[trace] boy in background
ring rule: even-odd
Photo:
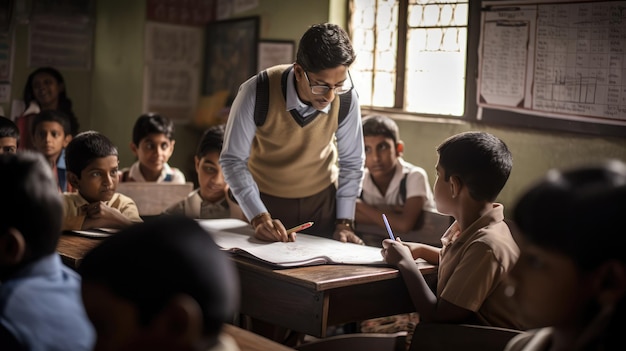
[[[232,201],[228,195],[228,185],[225,181],[219,161],[219,157],[223,146],[224,134],[224,125],[217,125],[206,130],[198,144],[194,158],[195,169],[197,173],[199,188],[193,191],[183,200],[173,205],[164,211],[164,214],[174,214],[183,215],[191,218],[198,219],[237,218],[247,221],[242,211],[238,205]]]
[[[56,110],[46,110],[34,115],[31,126],[31,133],[33,145],[36,150],[44,155],[51,167],[56,178],[58,186],[61,192],[71,192],[73,190],[67,180],[67,174],[65,156],[65,148],[72,139],[70,121],[69,117],[63,112]]]
[[[145,182],[170,182],[176,184],[184,184],[186,181],[184,174],[179,170],[171,167],[167,163],[173,152],[175,143],[174,136],[174,125],[172,121],[164,116],[150,113],[142,115],[136,120],[133,130],[132,140],[130,147],[133,153],[138,159],[130,168],[122,170],[121,177],[122,182],[130,181]]]
[[[423,168],[410,164],[402,159],[404,144],[400,138],[397,124],[390,117],[379,115],[371,115],[362,120],[366,160],[364,176],[361,196],[356,205],[356,214],[357,232],[359,232],[358,226],[364,224],[377,226],[384,231],[385,227],[381,214],[386,214],[392,228],[399,233],[406,233],[414,229],[423,211],[435,211],[435,205],[427,174]]]
[[[119,182],[118,165],[118,151],[111,141],[105,136],[95,131],[87,131],[79,134],[68,144],[67,152],[68,179],[77,192],[64,194],[64,215],[63,230],[76,230],[98,228],[121,228],[129,226],[134,222],[141,222],[137,207],[133,200],[115,191]]]
[[[13,121],[2,116],[0,116],[0,154],[7,153],[16,153],[18,148],[19,140],[19,130]]]
[[[94,331],[85,313],[80,294],[80,276],[63,264],[56,250],[61,230],[63,209],[60,195],[55,186],[51,171],[41,154],[30,151],[24,151],[19,153],[0,155],[0,191],[4,199],[0,203],[0,296],[0,348],[5,351],[22,350],[70,350],[83,351],[91,350],[95,341]]]
[[[239,298],[238,278],[233,264],[213,241],[210,235],[193,220],[182,216],[162,216],[150,221],[132,226],[107,239],[85,256],[79,268],[82,279],[82,291],[85,308],[98,334],[95,350],[104,351],[145,350],[227,351],[238,350],[236,342],[230,337],[221,333],[223,324],[232,320],[236,312]]]
[[[502,205],[494,202],[509,177],[512,166],[512,156],[504,142],[490,134],[482,132],[465,132],[450,137],[437,148],[439,159],[436,166],[437,178],[434,187],[434,196],[438,212],[453,216],[455,221],[443,235],[441,248],[418,243],[384,240],[382,254],[387,263],[397,266],[404,280],[421,321],[478,324],[519,329],[523,326],[510,302],[505,295],[503,281],[519,257],[519,249],[504,219],[504,210]],[[431,291],[415,262],[418,257],[438,266],[436,294]]]

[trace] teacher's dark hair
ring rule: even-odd
[[[349,37],[345,30],[337,25],[328,23],[312,25],[303,35],[299,43],[297,54],[296,61],[305,71],[315,73],[327,69],[335,68],[341,66],[349,67],[354,61],[356,56]]]

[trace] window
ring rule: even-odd
[[[351,27],[352,39],[357,58],[351,69],[355,84],[358,88],[361,105],[376,108],[390,108],[412,113],[455,116],[463,116],[465,111],[466,81],[466,60],[468,29],[468,0],[351,0]]]

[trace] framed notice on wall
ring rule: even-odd
[[[479,72],[477,101],[480,115],[484,120],[508,119],[536,127],[586,132],[598,130],[599,125],[625,135],[626,126],[626,8],[623,1],[574,1],[568,2],[546,3],[526,1],[484,1],[481,19],[481,40],[479,54]]]
[[[196,111],[200,85],[199,80],[201,65],[202,29],[197,27],[150,22],[146,23],[145,47],[143,112],[153,112],[162,114],[175,121],[190,121]]]
[[[295,42],[288,40],[261,40],[258,45],[258,66],[257,71],[263,70],[274,65],[287,64],[294,62],[294,54]]]
[[[235,96],[241,84],[257,72],[257,60],[259,28],[259,16],[212,22],[206,27],[205,40],[205,52],[203,90],[203,95],[210,96],[226,90],[231,97]]]

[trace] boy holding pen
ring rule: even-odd
[[[493,202],[508,179],[512,166],[512,157],[505,143],[493,135],[482,132],[466,132],[449,137],[437,148],[439,159],[436,166],[437,176],[434,188],[434,196],[438,211],[453,216],[455,221],[442,237],[442,248],[416,243],[402,242],[400,238],[384,240],[382,254],[387,263],[397,266],[409,290],[411,297],[421,321],[477,324],[518,329],[524,328],[505,294],[503,281],[517,260],[520,252],[504,219],[503,205]],[[418,257],[439,266],[436,294],[431,291],[415,262]]]

